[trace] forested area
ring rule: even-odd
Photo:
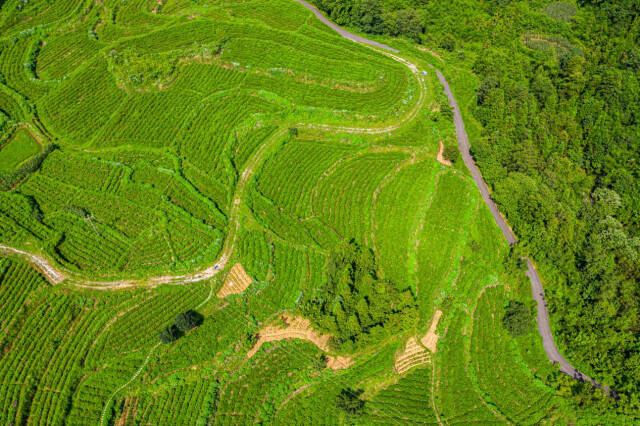
[[[640,246],[640,126],[638,121],[640,110],[640,1],[584,0],[578,2],[510,1],[485,2],[465,0],[449,2],[423,1],[319,0],[315,3],[337,22],[374,34],[405,35],[416,41],[454,53],[456,61],[479,77],[473,114],[483,125],[482,137],[472,140],[472,151],[500,207],[519,238],[518,254],[529,254],[539,263],[547,286],[555,332],[565,356],[622,394],[619,406],[632,410],[640,409],[640,265],[638,258]]]
[[[350,352],[365,345],[378,341],[387,336],[404,328],[416,319],[415,301],[409,290],[401,290],[392,282],[378,278],[374,253],[352,241],[339,244],[332,252],[328,264],[328,281],[327,285],[306,296],[301,305],[302,312],[324,331],[333,335],[334,344],[337,348]]]

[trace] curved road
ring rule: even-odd
[[[449,101],[449,105],[453,108],[455,129],[461,155],[466,166],[470,172],[480,192],[482,197],[492,214],[497,225],[501,230],[509,245],[513,245],[517,242],[517,238],[500,212],[495,202],[491,197],[489,189],[471,154],[469,140],[459,108],[448,83],[440,71],[436,70],[437,76]],[[530,279],[533,297],[537,304],[537,314],[538,329],[543,341],[543,345],[548,358],[551,362],[560,366],[560,371],[580,381],[590,381],[595,387],[602,388],[600,384],[575,368],[561,355],[554,341],[550,326],[548,310],[544,296],[544,291],[541,280],[531,260],[526,258],[528,268],[526,274]],[[375,47],[398,53],[398,50],[378,42],[350,33],[331,22],[313,6],[303,0],[295,0],[312,11],[316,17],[343,37],[353,41],[363,43]],[[609,389],[605,387],[606,392],[610,393]]]

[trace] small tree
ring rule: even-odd
[[[360,398],[360,396],[363,392],[363,390],[355,391],[349,388],[341,390],[336,399],[336,404],[338,408],[339,408],[347,414],[351,416],[360,416],[363,412],[365,404],[365,401]]]
[[[171,325],[164,328],[160,331],[159,336],[161,342],[165,344],[177,340],[181,334],[179,329],[175,325]]]
[[[459,157],[459,152],[458,147],[454,146],[445,146],[443,152],[443,156],[446,160],[452,162],[450,163],[455,163]]]
[[[533,316],[526,305],[517,301],[511,300],[506,308],[503,320],[503,326],[508,332],[514,336],[524,335],[531,331],[533,320]]]
[[[288,129],[289,134],[294,137],[297,136],[299,132],[297,127],[292,127]]]
[[[178,314],[175,319],[175,325],[180,331],[185,332],[201,324],[203,319],[202,315],[192,310],[191,310]]]

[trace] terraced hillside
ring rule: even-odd
[[[547,360],[530,318],[528,332],[514,337],[501,321],[510,302],[529,294],[528,283],[514,277],[508,248],[462,161],[438,162],[439,145],[456,146],[455,130],[440,82],[429,64],[433,57],[416,50],[404,56],[348,41],[324,26],[304,6],[289,0],[232,2],[173,0],[120,0],[61,2],[8,0],[0,7],[0,184],[0,309],[0,421],[13,424],[199,424],[470,423],[568,423],[585,417],[555,389],[557,373]],[[300,339],[271,340],[252,351],[264,327],[281,327],[282,313],[298,315],[315,294],[329,287],[336,249],[347,240],[359,248],[355,284],[365,283],[350,292],[338,284],[344,307],[347,293],[361,297],[354,313],[343,321],[355,330],[370,322],[359,341],[330,340],[326,349]],[[438,350],[420,344],[436,311],[443,311],[435,332]],[[408,340],[421,361],[393,369]],[[381,315],[371,295],[381,298],[391,287],[398,295]],[[201,319],[183,330],[177,315],[195,311]],[[331,359],[350,359],[339,368],[328,368]],[[335,304],[331,312],[340,322],[346,314]],[[328,333],[325,323],[311,322],[318,333]]]

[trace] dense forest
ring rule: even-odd
[[[472,141],[472,151],[499,205],[520,239],[516,254],[529,254],[539,264],[545,281],[556,335],[563,352],[573,363],[614,388],[620,395],[619,410],[640,410],[640,237],[640,0],[584,0],[577,2],[455,0],[450,2],[415,0],[316,0],[316,4],[335,21],[372,34],[401,35],[449,53],[456,66],[469,68],[477,77],[476,101],[471,114],[483,125],[482,136]]]

